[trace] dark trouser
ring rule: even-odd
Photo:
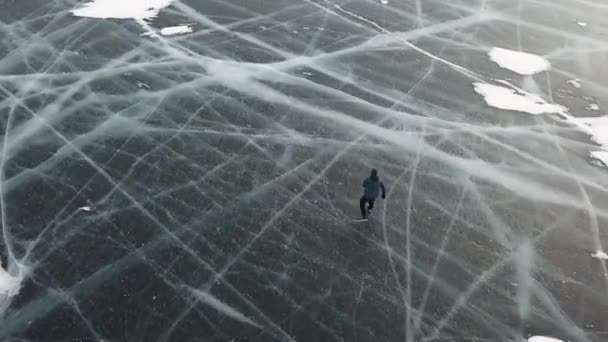
[[[360,208],[362,217],[367,217],[366,203],[369,203],[369,209],[372,209],[374,205],[374,199],[369,199],[364,196],[360,198]]]

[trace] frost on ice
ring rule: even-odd
[[[532,75],[549,69],[551,65],[546,59],[537,55],[495,47],[489,53],[490,59],[501,67],[512,71],[522,75]]]
[[[493,107],[506,110],[525,112],[531,114],[558,113],[564,113],[567,109],[561,105],[548,103],[539,96],[528,92],[518,91],[504,87],[478,82],[474,84],[474,88],[477,93],[483,96],[487,104]]]

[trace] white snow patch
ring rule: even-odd
[[[593,140],[599,144],[608,148],[608,116],[603,116],[601,117],[584,117],[578,118],[572,117],[570,120],[582,130],[589,134]]]
[[[594,155],[596,153],[602,153],[600,152],[591,152],[590,155],[594,159],[590,161],[590,164],[600,167],[604,167],[608,165],[608,164],[605,164],[598,159],[599,158]],[[605,156],[608,157],[608,154]]]
[[[594,257],[592,258],[596,258],[602,260],[608,260],[608,254],[602,251],[598,251],[590,256]]]
[[[193,32],[192,28],[188,25],[178,25],[180,26],[175,26],[165,27],[160,30],[160,34],[164,36],[167,36],[181,34],[191,33]]]
[[[543,336],[533,336],[529,338],[528,337],[528,342],[563,342],[562,340],[555,338]]]
[[[567,83],[576,88],[580,88],[581,86],[580,80],[578,79],[574,79],[576,80],[568,80]]]
[[[133,19],[140,20],[149,19],[157,17],[160,10],[170,5],[176,0],[93,0],[77,9],[71,11],[75,16],[106,19],[110,18],[117,19]]]
[[[591,137],[591,139],[601,145],[601,150],[597,151],[593,151],[589,154],[603,163],[603,164],[608,166],[608,116],[603,116],[601,117],[581,117],[583,118],[570,117],[570,121]]]
[[[11,275],[0,265],[0,296],[4,295],[13,296],[18,293],[19,289],[20,289],[20,285],[22,278],[21,276],[15,277]]]
[[[226,316],[236,320],[259,328],[260,326],[256,323],[239,312],[233,308],[222,302],[211,294],[207,292],[196,289],[191,289],[192,293],[202,302],[208,305],[222,314]]]
[[[582,27],[586,27],[589,25],[585,22],[579,21],[577,23],[578,26]]]
[[[83,210],[84,211],[89,212],[93,209],[89,206],[82,206],[84,207],[80,207],[79,210]]]
[[[385,5],[389,3],[389,1],[387,0],[380,0],[381,4]]]
[[[592,157],[599,161],[599,162],[594,163],[595,165],[603,167],[604,166],[608,166],[608,151],[592,151],[594,152],[590,152],[591,157]]]
[[[555,113],[564,113],[568,110],[561,105],[548,103],[538,95],[522,91],[517,91],[505,87],[476,82],[473,87],[477,93],[483,96],[487,104],[496,108],[508,110],[526,112],[532,114]]]
[[[549,69],[552,65],[546,59],[540,56],[528,53],[495,47],[489,53],[490,59],[503,68],[507,69],[522,75],[532,75]]]
[[[585,108],[588,110],[594,111],[598,111],[600,109],[599,104],[593,103],[591,104],[590,104]]]

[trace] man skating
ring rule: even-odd
[[[369,177],[364,180],[362,185],[364,189],[364,193],[360,200],[361,220],[366,220],[368,215],[370,214],[373,208],[375,202],[381,191],[382,199],[385,199],[386,195],[384,184],[380,180],[376,169],[372,169]],[[368,205],[366,209],[366,204]]]

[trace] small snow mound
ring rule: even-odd
[[[592,257],[601,260],[608,260],[608,254],[602,251],[597,251],[591,255]]]
[[[589,104],[586,108],[587,110],[594,111],[599,111],[600,109],[599,105],[595,103],[591,103],[593,104]]]
[[[162,28],[160,31],[161,35],[166,36],[181,34],[191,33],[193,32],[192,28],[188,25],[180,25],[178,26],[173,26]]]
[[[473,87],[477,93],[484,97],[487,104],[493,107],[506,110],[525,112],[530,114],[559,113],[565,113],[567,109],[560,105],[547,103],[540,96],[526,92],[516,92],[515,90],[500,86],[492,85],[484,83],[476,82]]]
[[[110,18],[115,19],[135,19],[140,20],[149,19],[157,17],[160,10],[170,5],[176,0],[130,0],[126,1],[122,0],[92,0],[81,7],[71,11],[73,15],[83,17],[106,19]]]
[[[501,67],[512,71],[522,75],[532,75],[549,69],[552,65],[546,59],[540,56],[523,52],[494,47],[489,53],[490,58]]]
[[[581,88],[581,85],[580,80],[576,79],[574,80],[568,80],[567,83],[576,88]]]
[[[586,27],[589,25],[585,22],[580,21],[576,23],[578,24],[577,25],[581,27]]]
[[[543,336],[533,336],[529,338],[528,337],[528,342],[564,342],[561,340],[556,338]]]
[[[390,2],[387,0],[380,0],[380,2],[384,5],[388,4]]]

